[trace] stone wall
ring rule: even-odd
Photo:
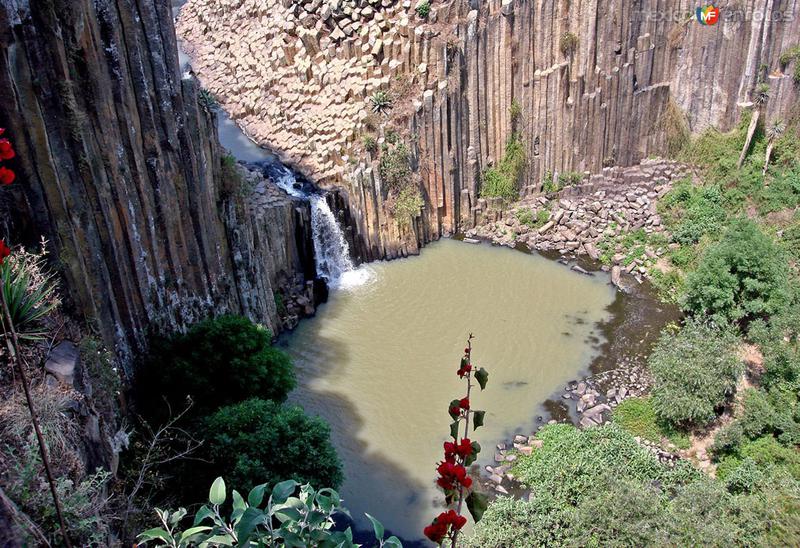
[[[665,111],[672,102],[694,133],[713,125],[725,130],[736,124],[760,80],[771,85],[766,120],[787,116],[799,97],[789,67],[780,67],[779,55],[800,40],[799,0],[721,2],[722,20],[714,26],[702,26],[693,17],[696,2],[565,0],[434,1],[426,20],[414,13],[414,3],[367,0],[190,0],[181,16],[180,34],[191,44],[195,67],[202,81],[221,96],[222,102],[257,140],[280,151],[285,159],[325,186],[345,186],[356,228],[371,259],[415,253],[422,243],[473,225],[483,170],[500,159],[512,130],[521,133],[529,159],[524,186],[538,188],[546,172],[597,171],[609,165],[634,165],[647,156],[666,154]],[[411,141],[427,205],[411,232],[400,230],[392,218],[373,157],[359,144],[361,135],[370,131],[370,93],[387,88],[397,99],[391,116]],[[568,33],[575,38],[573,49],[562,49],[562,37]],[[520,118],[512,121],[511,104],[519,106]]]
[[[236,177],[225,179],[214,116],[198,104],[199,85],[192,76],[179,74],[175,34],[168,0],[40,0],[5,0],[0,3],[0,83],[3,99],[0,121],[19,154],[13,166],[19,179],[2,192],[4,235],[11,243],[30,243],[42,235],[48,239],[56,267],[63,276],[61,293],[72,307],[94,325],[127,365],[134,351],[143,347],[148,328],[174,330],[211,313],[244,313],[277,332],[281,326],[273,294],[284,284],[293,292],[298,274],[303,280],[314,278],[307,205],[287,199],[260,200],[257,190],[267,183],[240,184]]]

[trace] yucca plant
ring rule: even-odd
[[[786,129],[785,123],[781,120],[776,120],[766,129],[766,136],[768,141],[765,156],[765,160],[762,175],[765,175],[767,170],[773,148],[775,143],[784,133]]]
[[[376,92],[370,97],[370,101],[372,104],[372,111],[381,114],[386,114],[392,107],[392,99],[388,92],[381,90]]]
[[[59,304],[54,277],[47,270],[45,263],[44,241],[41,253],[31,253],[21,249],[10,256],[0,265],[0,280],[4,297],[13,325],[21,339],[36,340],[43,337],[44,331],[40,329],[40,321]],[[3,317],[3,331],[8,332],[7,320]]]

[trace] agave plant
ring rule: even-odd
[[[781,120],[776,120],[766,129],[766,136],[768,140],[767,145],[763,170],[761,174],[766,174],[767,169],[773,148],[775,141],[781,137],[785,131],[786,127],[785,123]]]
[[[12,323],[20,338],[34,340],[41,338],[44,334],[39,325],[42,319],[58,305],[55,280],[45,267],[44,243],[41,253],[30,253],[22,249],[3,261],[0,267],[0,282],[2,286],[3,297],[7,306]],[[7,320],[3,314],[3,331],[8,329]]]
[[[372,104],[372,109],[374,113],[385,114],[393,107],[393,102],[391,97],[388,92],[381,90],[376,92],[370,97],[370,101]]]

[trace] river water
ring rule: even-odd
[[[329,302],[320,307],[315,317],[305,321],[278,342],[293,356],[300,384],[290,399],[331,422],[333,441],[342,459],[346,478],[341,492],[354,518],[363,525],[363,512],[370,512],[406,542],[420,539],[422,526],[435,515],[443,495],[434,487],[435,469],[450,422],[446,409],[451,400],[462,396],[465,388],[455,373],[468,333],[474,333],[474,362],[491,372],[487,390],[473,395],[473,407],[487,410],[486,423],[474,436],[484,447],[481,464],[490,463],[496,443],[518,433],[533,433],[543,401],[587,367],[596,353],[596,323],[607,319],[615,294],[606,275],[587,276],[575,273],[557,262],[503,248],[444,240],[428,245],[418,257],[367,265],[367,283],[332,292]]]

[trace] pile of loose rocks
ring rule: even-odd
[[[605,168],[601,173],[587,178],[586,182],[553,194],[529,196],[517,203],[512,209],[503,211],[492,207],[485,201],[478,208],[486,208],[483,223],[467,232],[467,236],[489,239],[498,244],[512,246],[522,243],[533,249],[544,251],[556,251],[567,256],[586,255],[596,260],[602,258],[615,268],[611,272],[617,279],[623,271],[636,275],[646,273],[648,265],[667,251],[667,246],[651,247],[646,245],[643,253],[635,257],[630,257],[618,239],[621,235],[641,229],[647,235],[663,233],[664,228],[656,208],[656,201],[669,191],[674,181],[690,176],[690,170],[682,164],[666,160],[643,160],[640,165],[624,168]],[[540,226],[530,223],[545,211],[548,219]]]

